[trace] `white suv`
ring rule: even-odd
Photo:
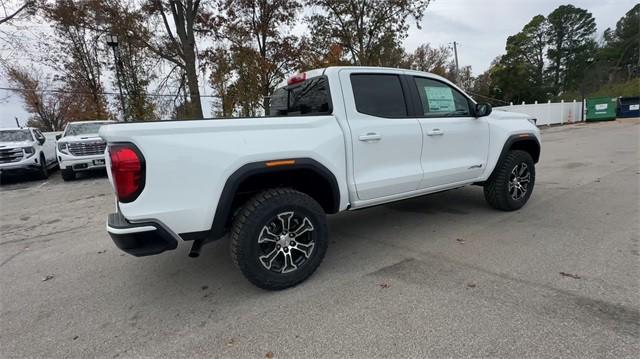
[[[105,169],[105,158],[104,154],[106,145],[105,141],[99,137],[98,132],[101,126],[112,123],[114,121],[84,121],[80,122],[72,122],[67,125],[62,135],[58,137],[56,152],[63,180],[68,181],[76,179],[76,172],[100,169]]]

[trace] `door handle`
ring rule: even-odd
[[[436,128],[437,129],[433,129],[426,134],[429,136],[441,136],[445,133],[441,130]]]
[[[359,136],[359,140],[362,141],[368,142],[371,141],[377,141],[381,139],[381,135],[377,133],[371,132]]]

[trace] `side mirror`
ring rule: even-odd
[[[490,104],[486,103],[480,103],[475,105],[475,116],[477,117],[481,117],[488,116],[492,111],[492,107]]]
[[[46,139],[45,137],[41,137],[43,138],[38,138],[38,142],[41,146],[42,145],[45,143]]]
[[[58,134],[55,136],[56,140],[59,140],[62,136],[62,134]]]

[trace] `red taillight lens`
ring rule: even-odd
[[[145,164],[143,156],[137,148],[131,144],[117,144],[109,146],[109,153],[111,165],[111,172],[118,200],[125,203],[133,201],[137,198],[144,188],[145,180]]]

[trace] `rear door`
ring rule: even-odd
[[[353,175],[359,200],[369,200],[416,190],[422,178],[420,159],[422,143],[421,127],[416,118],[409,118],[406,93],[408,84],[397,74],[373,71],[369,73],[355,72],[351,70],[342,70],[340,75],[348,122],[350,128],[353,152]]]
[[[423,147],[421,159],[424,177],[420,184],[419,189],[428,188],[457,183],[475,179],[482,175],[487,163],[489,140],[489,125],[486,117],[480,118],[475,118],[472,113],[473,103],[463,94],[455,88],[444,82],[435,79],[424,77],[413,77],[412,81],[419,99],[418,118],[423,134]]]

